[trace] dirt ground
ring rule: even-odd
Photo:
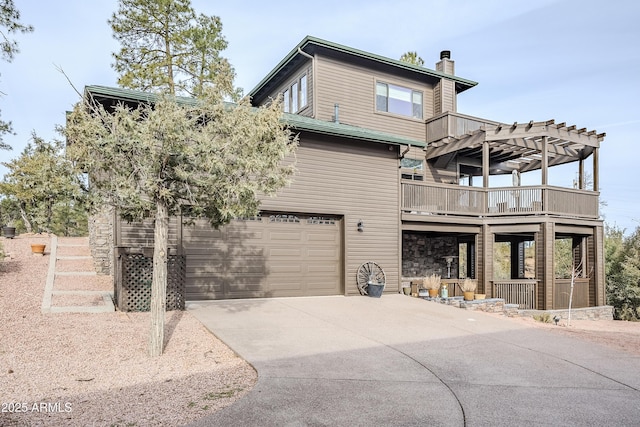
[[[555,333],[568,335],[628,352],[636,355],[640,355],[640,322],[633,322],[613,320],[571,320],[570,325],[566,325],[566,319],[564,319],[557,325],[550,323],[545,323],[529,318],[505,318],[505,321],[510,321],[538,328],[543,328]]]

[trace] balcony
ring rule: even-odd
[[[449,137],[458,138],[471,133],[477,130],[483,129],[490,125],[498,125],[498,122],[483,119],[452,112],[447,112],[427,120],[427,143],[442,140]]]
[[[455,185],[437,184],[414,181],[402,181],[402,191],[401,210],[407,213],[429,215],[455,215],[473,217],[539,215],[544,214],[589,219],[599,219],[599,192],[572,189],[550,186],[531,186],[488,188],[466,187]]]

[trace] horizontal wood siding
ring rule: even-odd
[[[288,212],[301,212],[340,215],[344,217],[344,232],[345,286],[347,294],[357,294],[356,277],[357,268],[364,262],[375,261],[385,270],[387,284],[385,291],[397,292],[399,288],[399,221],[398,196],[399,182],[397,149],[390,151],[386,145],[378,144],[346,143],[340,140],[320,139],[303,136],[297,155],[297,172],[291,185],[281,190],[276,197],[263,199],[261,209]],[[357,232],[357,224],[362,219],[365,231]]]
[[[456,112],[456,100],[455,85],[453,81],[445,79],[442,79],[436,86],[434,96],[434,116],[445,112]]]
[[[390,74],[375,71],[358,66],[338,61],[330,58],[318,56],[316,66],[317,102],[316,118],[328,121],[334,120],[334,105],[339,103],[339,122],[407,137],[423,141],[426,140],[426,129],[424,121],[375,111],[375,85],[377,80],[387,83],[400,85],[423,92],[423,115],[425,119],[433,116],[433,85],[415,80],[402,79]]]
[[[130,223],[125,221],[120,218],[117,218],[116,246],[132,247],[136,248],[141,247],[154,247],[154,227],[153,220],[149,219],[142,222],[134,222]],[[179,235],[180,231],[178,228],[179,222],[177,217],[171,217],[169,221],[169,227],[168,242],[170,248],[177,248],[179,243]]]

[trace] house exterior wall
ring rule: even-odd
[[[339,104],[339,122],[407,137],[422,141],[426,140],[426,132],[425,119],[433,116],[433,85],[416,80],[400,77],[395,75],[366,68],[358,65],[346,63],[324,56],[316,56],[316,74],[316,119],[333,122],[335,114],[335,104]],[[423,120],[381,112],[376,112],[375,101],[376,81],[403,86],[423,92]]]
[[[399,292],[400,228],[398,154],[398,148],[383,144],[347,143],[343,140],[326,137],[303,135],[296,156],[297,171],[290,186],[279,191],[276,197],[263,199],[261,210],[336,215],[343,216],[344,230],[345,294],[358,294],[356,283],[356,273],[359,266],[366,261],[375,261],[384,269],[386,276],[385,292]],[[357,224],[362,219],[365,231],[357,231]]]

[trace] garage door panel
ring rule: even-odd
[[[248,221],[235,221],[219,230],[214,230],[207,225],[198,224],[195,228],[183,227],[184,248],[187,259],[187,295],[196,295],[213,299],[318,295],[333,295],[342,293],[341,219],[320,219],[291,214],[277,214]]]
[[[315,232],[307,232],[307,241],[312,242],[322,242],[327,245],[335,245],[339,239],[339,237],[335,229],[328,228],[324,228],[321,232],[313,231]]]
[[[307,256],[312,259],[333,260],[337,260],[339,257],[338,248],[325,248],[321,249],[308,249]]]
[[[274,248],[268,248],[268,252],[270,259],[279,258],[289,259],[292,258],[298,258],[302,256],[302,252],[301,248],[281,247],[283,248],[278,247]]]
[[[292,232],[273,231],[269,233],[270,240],[273,244],[281,241],[292,242],[300,242],[303,233],[294,231]]]

